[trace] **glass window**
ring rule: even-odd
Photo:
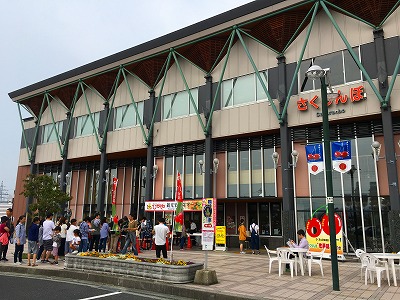
[[[296,199],[297,219],[297,223],[298,229],[301,229],[305,230],[306,221],[310,218],[311,214],[310,209],[310,199],[308,198],[298,198]]]
[[[275,171],[272,158],[272,154],[274,151],[273,147],[269,149],[265,149],[263,150],[264,154],[264,196],[275,196]]]
[[[315,64],[321,66],[322,69],[328,68],[330,69],[329,78],[330,84],[334,86],[336,85],[343,84],[344,82],[343,62],[342,55],[342,51],[332,53],[315,58],[314,63]],[[316,86],[317,89],[320,88],[320,85]],[[318,84],[320,83],[316,80],[315,83]]]
[[[234,100],[234,105],[237,105],[251,102],[255,101],[255,97],[254,74],[250,74],[250,75],[243,76],[235,79],[234,82],[234,90],[233,88],[234,94],[233,96]]]
[[[250,196],[249,187],[250,182],[249,165],[249,150],[244,150],[246,151],[241,151],[239,152],[240,158],[240,170],[239,174],[240,178],[240,197],[248,197]]]
[[[256,80],[256,90],[257,96],[256,100],[265,100],[267,99],[267,95],[264,90],[257,76],[255,74]],[[262,71],[264,72],[259,72],[263,82],[267,88],[268,89],[267,71]]]
[[[115,123],[114,128],[116,129],[134,126],[139,125],[140,123],[139,119],[140,118],[141,121],[143,118],[144,102],[142,101],[143,102],[138,102],[136,103],[139,116],[138,118],[133,104],[125,105],[120,107],[116,107],[115,110]]]
[[[200,174],[199,172],[195,172],[195,197],[196,199],[201,198],[203,198],[204,175]],[[201,160],[205,161],[204,160],[204,156],[202,155],[195,155],[195,160],[196,164]]]
[[[250,185],[252,186],[251,195],[253,197],[259,197],[263,196],[262,189],[262,172],[261,153],[261,149],[256,149],[258,150],[251,150],[251,180],[252,184]]]
[[[194,107],[190,98],[189,94],[186,90],[174,94],[163,96],[163,119],[169,119],[178,117],[183,116],[187,116],[196,113],[197,108],[198,104],[198,88],[189,90],[195,103]]]
[[[232,84],[233,80],[222,81],[221,90],[222,106],[225,107],[232,106],[233,104],[233,89]]]
[[[267,203],[260,203],[259,220],[260,218],[259,224],[260,230],[260,234],[263,235],[270,235],[270,223],[269,208],[269,204]]]
[[[184,182],[184,187],[185,185],[184,192],[184,197],[189,199],[192,198],[193,200],[193,183],[194,173],[193,160],[193,156],[191,155],[185,157],[185,163]]]
[[[165,170],[164,189],[164,198],[167,199],[171,199],[173,198],[174,178],[173,161],[173,157],[166,157],[165,160]]]
[[[76,128],[76,132],[75,136],[77,137],[81,136],[92,135],[97,131],[99,126],[100,112],[94,112],[96,113],[92,113],[93,123],[94,121],[94,127],[90,116],[91,115],[86,115],[78,117],[77,116]]]
[[[274,236],[281,236],[282,234],[281,209],[281,204],[279,203],[272,203],[270,204],[271,212],[271,235]]]
[[[313,80],[307,78],[305,74],[306,74],[306,72],[312,65],[313,64],[311,59],[308,59],[303,61],[302,60],[299,71],[299,77],[298,75],[299,81],[299,90],[300,92],[304,91],[308,91],[314,89]]]
[[[55,124],[51,123],[51,124],[44,125],[43,128],[42,142],[43,144],[50,143],[57,141],[58,138],[62,136],[63,128],[63,122],[56,122]],[[57,134],[58,131],[58,136]]]
[[[343,53],[344,57],[345,73],[345,82],[350,83],[348,82],[359,81],[362,79],[361,76],[361,72],[354,60],[351,56],[348,50],[344,50]],[[358,47],[353,48],[353,49],[359,59],[359,47]]]
[[[227,188],[228,193],[228,197],[236,197],[238,196],[237,191],[237,183],[238,185],[237,174],[238,169],[237,166],[237,152],[228,152],[227,160],[228,164],[227,173],[227,178],[228,190]]]

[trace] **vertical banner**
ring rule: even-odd
[[[331,144],[332,158],[332,166],[335,171],[342,173],[348,172],[351,168],[351,145],[350,141],[339,141],[337,142],[332,142]]]
[[[202,204],[202,230],[212,230],[214,231],[216,223],[216,199],[214,198],[204,198]]]
[[[179,172],[178,172],[177,176],[176,189],[176,195],[175,199],[177,203],[177,205],[175,211],[175,231],[177,232],[181,232],[182,230],[182,226],[184,221],[183,208],[183,204],[182,185],[181,176]]]
[[[112,182],[111,196],[112,200],[112,210],[113,230],[117,230],[118,228],[118,217],[116,213],[116,192],[118,181],[119,180],[115,177],[113,177]]]
[[[306,237],[309,244],[309,252],[320,252],[324,248],[326,248],[324,255],[325,258],[330,258],[330,239],[329,216],[326,214],[324,214],[320,221],[318,218],[313,218],[308,220],[306,224]],[[337,255],[342,259],[344,259],[343,250],[343,231],[342,220],[336,212],[334,215],[335,221],[336,235],[337,251]]]
[[[306,150],[306,155],[308,166],[308,170],[310,174],[315,175],[316,175],[324,170],[323,151],[323,147],[321,143],[317,144],[313,144],[307,145],[305,146]]]

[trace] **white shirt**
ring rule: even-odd
[[[68,227],[67,224],[66,225],[65,223],[61,225],[61,233],[60,231],[61,238],[66,238],[67,228]]]
[[[252,232],[252,228],[254,228],[256,234],[258,234],[259,230],[259,226],[257,224],[253,223],[252,225],[251,223],[249,230],[250,228],[250,234]]]
[[[169,232],[170,232],[168,227],[164,224],[162,224],[160,223],[154,227],[155,235],[155,244],[158,245],[165,245],[166,243],[166,237]]]
[[[76,236],[75,238],[75,235],[71,241],[72,245],[76,246],[79,245],[79,244],[81,240],[79,236]]]
[[[43,223],[43,240],[52,240],[53,231],[55,227],[55,225],[53,221],[51,220],[45,220]]]
[[[73,230],[74,231],[76,229],[78,229],[78,227],[74,225],[71,224],[68,230],[67,229],[66,240],[67,241],[69,242],[73,240],[74,236]]]
[[[190,225],[190,229],[192,230],[196,230],[197,228],[197,227],[196,223],[192,222]]]

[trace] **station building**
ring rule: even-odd
[[[113,178],[118,178],[116,196],[118,216],[125,215],[134,210],[144,214],[146,200],[171,201],[174,197],[176,174],[182,173],[184,199],[191,200],[213,197],[217,198],[217,225],[227,225],[228,247],[237,246],[237,230],[240,219],[244,217],[247,227],[254,218],[260,227],[261,242],[274,247],[296,236],[296,230],[302,228],[315,211],[326,204],[325,170],[313,176],[309,171],[305,147],[323,142],[322,127],[321,92],[319,81],[308,80],[304,73],[314,64],[328,70],[326,80],[336,94],[328,99],[330,141],[351,141],[351,169],[344,172],[333,171],[333,189],[335,210],[343,219],[345,237],[344,252],[352,252],[351,246],[369,251],[400,251],[399,150],[400,130],[400,85],[398,81],[400,18],[399,2],[394,0],[372,1],[368,0],[288,1],[255,1],[145,43],[9,93],[11,100],[30,111],[33,117],[24,120],[14,204],[15,216],[24,213],[28,203],[22,195],[23,179],[30,173],[52,175],[73,198],[68,205],[74,217],[80,219],[97,211],[109,216],[111,212],[111,186]],[[185,212],[185,220],[193,219],[199,226],[201,212]]]

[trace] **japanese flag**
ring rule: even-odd
[[[342,173],[348,172],[351,168],[351,145],[350,141],[339,141],[337,142],[332,142],[331,144],[332,156],[332,164],[333,170]]]
[[[324,163],[322,162],[311,162],[313,163],[308,163],[308,170],[310,174],[315,175],[316,175],[324,170]]]

